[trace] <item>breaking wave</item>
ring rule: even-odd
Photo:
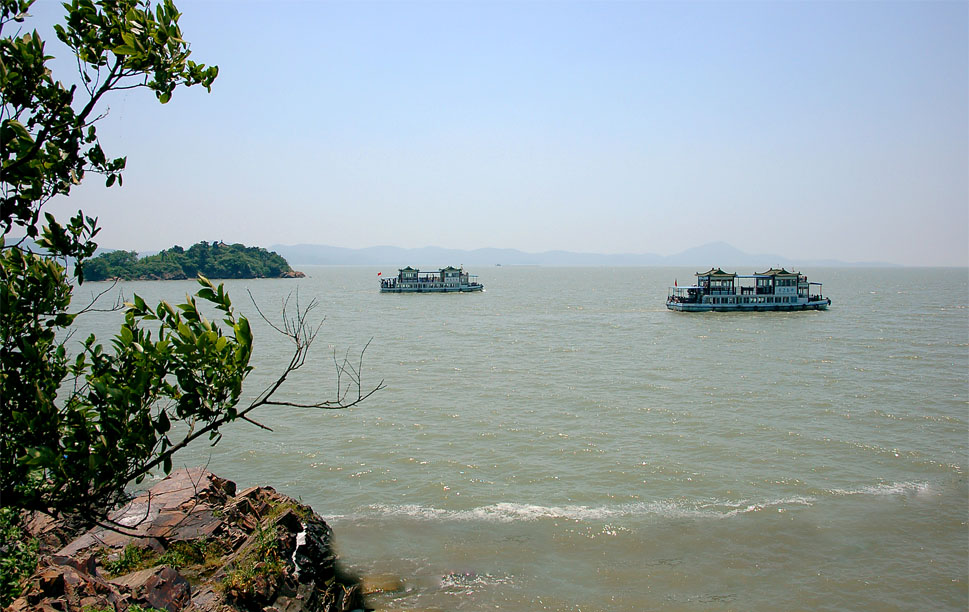
[[[860,495],[887,496],[921,494],[929,491],[930,485],[925,482],[903,482],[899,483],[888,483],[861,487],[857,489],[846,490],[844,489],[833,489],[829,490],[830,494],[839,496]]]
[[[453,510],[415,505],[391,505],[377,504],[370,506],[370,510],[380,515],[404,517],[426,520],[479,521],[500,523],[525,522],[549,519],[580,521],[606,520],[627,517],[652,515],[670,518],[723,518],[771,508],[782,508],[790,506],[810,506],[814,500],[808,498],[791,498],[762,503],[744,502],[716,502],[698,503],[665,501],[593,507],[572,505],[566,506],[547,506],[506,502],[465,510]]]
[[[405,517],[422,520],[477,521],[500,523],[525,522],[544,520],[598,521],[629,517],[654,516],[665,518],[723,519],[764,511],[784,512],[790,509],[813,506],[825,497],[837,497],[853,495],[906,495],[923,493],[929,489],[928,483],[912,482],[864,486],[854,489],[827,489],[816,495],[801,495],[760,501],[750,500],[665,500],[601,506],[570,505],[550,506],[523,503],[505,502],[463,510],[446,509],[412,504],[395,505],[377,504],[369,506],[370,512],[383,516]]]

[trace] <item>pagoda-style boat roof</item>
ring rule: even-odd
[[[712,268],[708,272],[702,273],[696,273],[696,276],[700,277],[702,276],[721,277],[725,277],[732,278],[738,275],[735,273],[728,273],[719,268]]]
[[[783,268],[780,269],[772,268],[764,272],[756,274],[759,276],[796,276],[800,273],[794,272],[789,272]]]

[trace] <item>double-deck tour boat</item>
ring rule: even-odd
[[[696,273],[697,280],[694,286],[671,286],[666,304],[670,310],[695,312],[700,311],[773,311],[824,310],[831,304],[831,300],[822,296],[821,283],[809,282],[805,275],[783,269],[771,269],[759,274],[743,275],[725,272],[718,267],[703,273]]]
[[[384,293],[459,292],[483,291],[483,285],[477,281],[477,276],[469,274],[462,268],[447,267],[433,272],[423,272],[409,266],[400,270],[396,278],[380,278],[380,291]]]

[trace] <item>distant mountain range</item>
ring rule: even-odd
[[[381,265],[437,268],[449,265],[483,266],[488,265],[599,266],[679,266],[764,268],[778,267],[829,266],[894,266],[884,262],[846,262],[828,259],[818,260],[795,260],[772,254],[748,254],[724,242],[715,242],[686,250],[678,254],[667,256],[652,254],[605,254],[583,253],[556,250],[537,253],[529,253],[512,249],[485,248],[472,250],[448,249],[437,247],[409,248],[382,246],[354,249],[321,245],[274,245],[267,248],[282,256],[292,265]]]
[[[382,246],[354,249],[321,245],[271,245],[267,250],[282,255],[291,266],[306,265],[357,265],[438,268],[450,265],[486,266],[497,265],[588,266],[688,266],[755,269],[774,267],[901,267],[897,264],[882,262],[847,262],[830,259],[797,260],[771,254],[748,254],[724,242],[714,242],[668,256],[653,254],[604,254],[569,252],[560,250],[530,253],[512,249],[485,248],[472,250],[450,249],[438,247],[409,248]],[[139,258],[157,254],[157,251],[139,251]],[[116,249],[98,248],[95,254],[110,253]],[[25,245],[29,248],[34,244],[28,240]]]

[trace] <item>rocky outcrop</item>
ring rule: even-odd
[[[21,597],[8,607],[7,612],[89,610],[120,612],[128,609],[195,610],[211,612],[235,610],[267,612],[342,612],[365,609],[359,580],[342,572],[331,545],[332,531],[312,509],[268,487],[253,487],[237,493],[235,485],[200,468],[177,471],[109,516],[111,528],[99,527],[84,534],[53,554],[44,557]]]

